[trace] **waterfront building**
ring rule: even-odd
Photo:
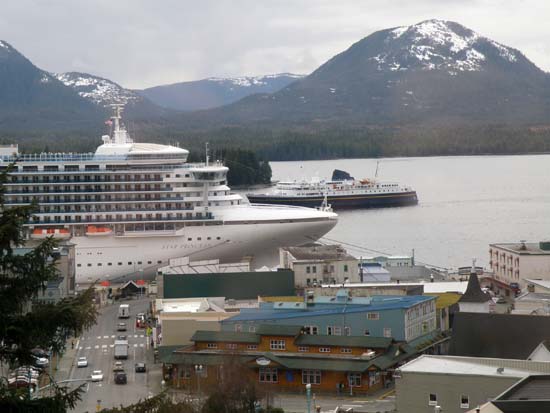
[[[279,249],[280,262],[279,264],[280,268],[292,270],[294,273],[296,289],[319,285],[323,283],[330,283],[340,285],[349,282],[359,282],[358,265],[358,259],[348,254],[345,249],[338,245],[312,245],[301,247],[283,247]]]
[[[523,289],[526,285],[528,279],[550,280],[550,242],[529,243],[521,240],[519,243],[504,243],[490,244],[489,253],[490,265],[496,279],[508,284],[517,283]]]
[[[534,361],[520,361],[512,359],[442,356],[423,355],[400,367],[395,373],[396,407],[399,412],[416,413],[434,412],[437,405],[441,407],[439,411],[447,413],[461,413],[477,407],[498,396],[519,381],[535,374],[550,374],[550,363]]]
[[[346,289],[340,289],[335,296],[315,296],[308,293],[302,302],[261,302],[258,309],[242,309],[238,315],[222,321],[222,331],[233,331],[254,332],[260,324],[294,325],[305,326],[305,331],[313,335],[370,336],[392,338],[398,341],[409,341],[436,332],[436,296],[392,296],[352,297]]]
[[[170,385],[184,389],[195,389],[200,379],[204,385],[216,385],[220,369],[226,368],[230,360],[236,361],[245,368],[250,377],[266,390],[276,392],[285,391],[302,392],[307,384],[311,384],[313,393],[349,394],[366,394],[381,389],[392,380],[391,369],[417,354],[416,349],[410,345],[396,343],[389,337],[371,337],[326,336],[305,334],[302,325],[273,325],[261,324],[255,332],[213,331],[197,331],[191,339],[195,344],[185,347],[170,346],[159,349],[160,359],[164,364],[164,372]],[[197,364],[204,367],[200,374],[196,369]]]

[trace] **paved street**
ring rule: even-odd
[[[344,409],[353,409],[354,412],[392,412],[395,408],[395,400],[393,396],[383,400],[378,400],[367,397],[328,397],[320,396],[311,401],[311,411],[315,412],[314,406],[319,406],[322,413],[334,412],[335,408],[339,406]],[[307,413],[307,405],[305,395],[292,395],[280,394],[273,397],[272,405],[275,407],[280,407],[284,409],[285,413]]]
[[[74,411],[79,412],[95,412],[99,400],[101,400],[101,407],[108,407],[132,404],[151,395],[155,388],[160,386],[160,372],[136,373],[134,368],[135,362],[146,362],[148,370],[153,368],[153,358],[144,330],[135,328],[135,317],[137,313],[146,311],[148,307],[148,299],[122,301],[102,308],[98,323],[91,329],[83,333],[81,337],[75,343],[75,359],[69,375],[70,380],[89,378],[93,370],[101,370],[104,375],[103,381],[94,383],[90,382],[86,383],[86,392],[83,396],[83,400]],[[113,365],[115,361],[114,356],[114,342],[117,335],[126,335],[129,343],[128,360],[120,360],[124,365],[128,380],[127,385],[118,385],[114,383]],[[130,319],[118,319],[118,305],[127,302],[130,306]],[[79,369],[76,365],[76,360],[84,355],[88,360],[88,367]],[[127,332],[116,332],[116,327],[119,322],[127,323]],[[152,381],[159,383],[150,383]]]

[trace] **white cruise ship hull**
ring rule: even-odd
[[[224,221],[223,225],[192,226],[173,232],[137,233],[120,236],[112,235],[99,237],[81,236],[70,239],[76,246],[76,281],[81,284],[104,280],[116,282],[142,278],[149,278],[156,274],[158,268],[167,265],[170,259],[187,256],[194,260],[218,259],[222,262],[238,261],[245,257],[251,257],[255,263],[264,263],[267,258],[274,257],[279,247],[301,245],[315,241],[330,231],[337,223],[336,214],[298,207],[294,212],[303,210],[302,218],[289,220],[277,218],[277,213],[272,218],[254,219],[253,208],[244,206],[239,212],[247,212],[241,220]],[[277,207],[264,207],[264,212],[272,214],[277,212]]]

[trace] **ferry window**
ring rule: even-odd
[[[137,264],[140,265],[143,263],[140,261],[138,261]]]
[[[110,262],[106,265],[111,266],[112,266],[112,262],[111,264]]]
[[[77,264],[77,267],[81,267],[81,264]]]
[[[122,264],[122,262],[118,262],[118,265],[121,266]]]
[[[207,240],[211,240],[211,237],[207,237]]]
[[[132,262],[128,262],[128,265],[132,265]]]
[[[157,264],[162,264],[162,262],[163,261],[159,260],[158,259]]]
[[[188,238],[188,241],[192,241],[192,238]]]
[[[93,265],[90,263],[88,263],[87,266],[90,267]]]
[[[152,264],[152,261],[147,261],[147,264]]]
[[[98,263],[97,265],[98,267],[103,265],[101,264],[103,263]]]
[[[203,239],[200,237],[198,237],[197,240],[200,241]]]

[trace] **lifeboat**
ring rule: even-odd
[[[367,178],[363,178],[365,179],[361,179],[360,182],[362,185],[366,185],[371,184],[371,181]]]
[[[112,233],[112,229],[108,227],[107,227],[88,226],[86,231],[86,235],[89,236],[102,236],[109,235]]]
[[[51,237],[58,239],[65,239],[71,237],[69,229],[60,228],[62,229],[56,228],[45,228],[43,229],[34,229],[30,237],[33,239],[43,239]]]

